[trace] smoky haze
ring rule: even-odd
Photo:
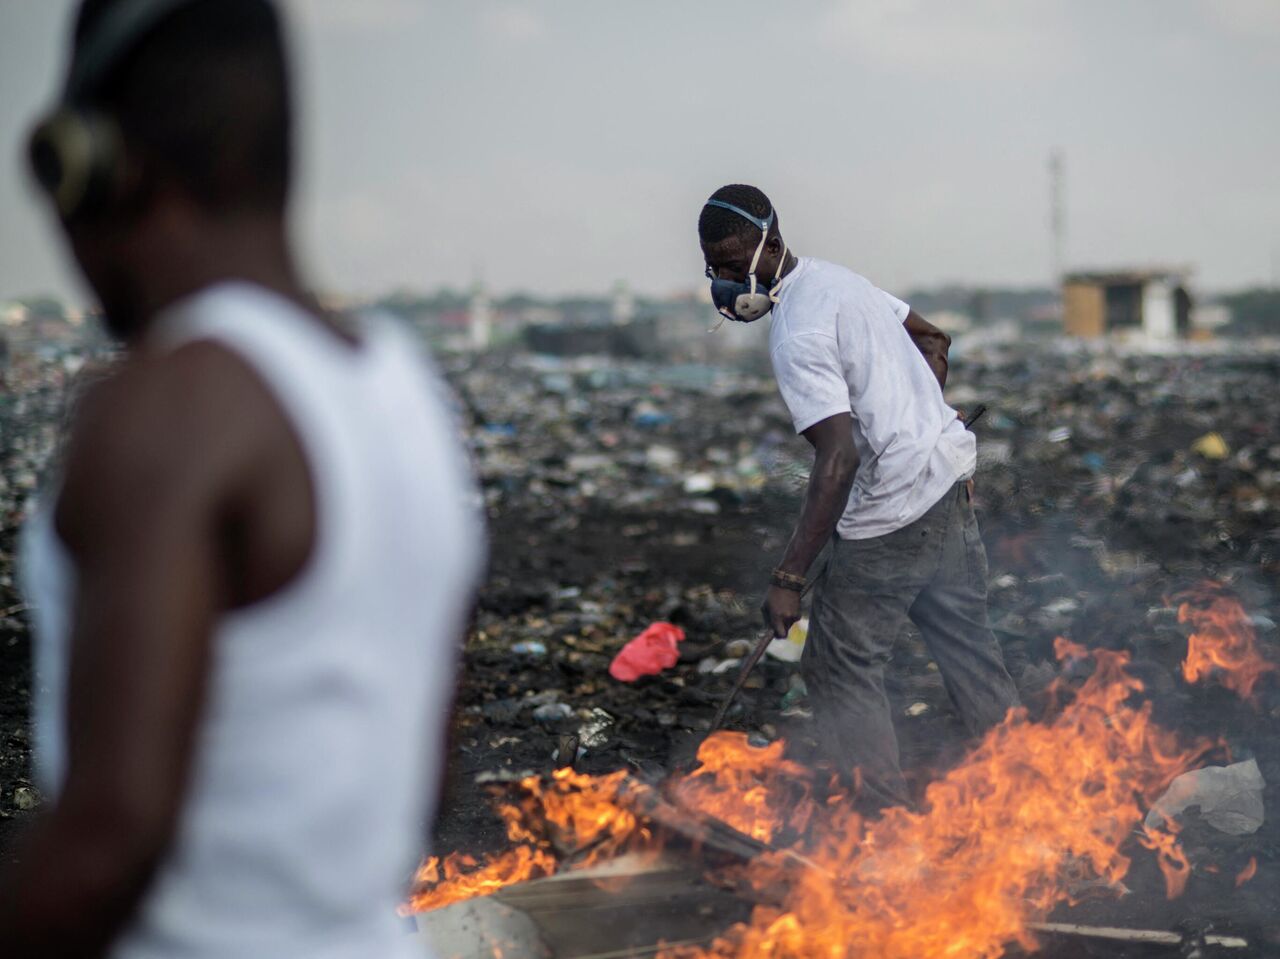
[[[1268,0],[998,3],[895,2],[891,0],[608,4],[587,0],[541,2],[287,1],[303,116],[297,223],[313,276],[326,289],[363,294],[483,280],[493,289],[550,293],[604,290],[621,278],[636,290],[658,294],[694,287],[702,271],[693,227],[701,200],[724,181],[754,182],[772,195],[793,248],[849,264],[891,290],[944,282],[1044,285],[1051,274],[1047,156],[1060,147],[1066,159],[1067,266],[1166,262],[1192,264],[1202,287],[1215,289],[1273,282],[1280,243],[1280,192],[1274,188],[1280,133],[1272,102],[1280,83],[1280,6]],[[0,298],[46,291],[84,297],[19,161],[25,130],[61,75],[72,0],[15,0],[0,15]]]

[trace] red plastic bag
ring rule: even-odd
[[[678,661],[677,644],[685,638],[684,630],[670,623],[655,622],[626,644],[613,660],[608,670],[612,677],[623,682],[633,682],[642,676],[655,675],[672,666]]]

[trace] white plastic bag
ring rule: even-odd
[[[1185,773],[1174,779],[1166,791],[1153,805],[1145,819],[1147,828],[1154,828],[1175,817],[1191,806],[1198,806],[1205,821],[1218,830],[1233,835],[1254,833],[1264,822],[1263,790],[1266,785],[1255,758],[1229,766],[1210,766]]]

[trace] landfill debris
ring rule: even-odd
[[[726,658],[735,659],[740,659],[745,657],[750,654],[755,645],[753,641],[746,639],[739,638],[730,641],[724,646],[723,653]]]
[[[741,665],[743,657],[734,657],[722,659],[717,659],[713,657],[709,657],[700,661],[698,665],[698,672],[704,674],[721,675],[735,669]]]
[[[480,356],[441,356],[439,364],[460,399],[459,411],[490,522],[493,554],[464,653],[452,766],[460,794],[444,806],[436,845],[466,850],[493,825],[479,818],[481,782],[507,782],[571,759],[589,772],[667,765],[674,743],[702,731],[742,667],[742,638],[756,635],[762,592],[798,515],[813,452],[793,431],[762,350],[755,368],[643,362],[605,357],[549,358],[495,350]],[[1230,720],[1233,742],[1258,752],[1260,768],[1272,779],[1279,685],[1270,674],[1259,686],[1260,708],[1237,702],[1216,685],[1190,687],[1177,676],[1186,632],[1167,611],[1166,598],[1205,575],[1233,584],[1262,639],[1274,644],[1280,607],[1267,587],[1280,573],[1280,390],[1280,356],[1263,353],[1139,355],[1013,342],[953,352],[951,383],[992,407],[975,428],[980,453],[973,500],[989,556],[989,617],[1028,709],[1055,678],[1072,682],[1084,665],[1054,666],[1055,636],[1130,654],[1153,700],[1171,696],[1180,713],[1217,735]],[[16,528],[57,438],[70,373],[51,358],[21,370],[11,366],[0,401],[0,538]],[[927,743],[902,739],[904,768],[921,779],[963,747],[959,725],[932,721],[951,712],[948,696],[918,632],[907,630],[895,643],[885,685],[899,715],[914,702],[926,703]],[[753,670],[727,721],[742,730],[776,728],[778,737],[803,747],[815,730],[796,665],[768,656]],[[689,633],[674,663],[651,680],[632,684],[605,676],[623,638],[654,621],[670,622]],[[0,652],[23,630],[8,551],[0,550]],[[617,720],[601,746],[566,748],[598,707]],[[1229,454],[1215,460],[1191,449],[1197,438],[1218,432]],[[1269,817],[1250,842],[1275,843],[1276,817]],[[0,818],[13,812],[13,790],[0,790]],[[28,751],[0,737],[0,757]],[[0,699],[11,716],[25,715],[25,703]],[[18,759],[0,772],[25,770]]]
[[[1256,760],[1252,759],[1227,766],[1210,766],[1185,773],[1174,779],[1166,791],[1153,805],[1146,817],[1147,828],[1155,828],[1193,806],[1199,807],[1201,816],[1208,824],[1221,831],[1233,835],[1243,835],[1255,832],[1264,822],[1263,792],[1265,783]]]
[[[1257,857],[1251,857],[1245,867],[1235,877],[1233,885],[1237,889],[1249,881],[1257,874]]]
[[[522,656],[539,657],[545,656],[547,652],[546,645],[539,641],[532,640],[519,642],[512,645],[511,650],[514,654]]]
[[[506,698],[487,702],[480,707],[481,714],[484,718],[493,722],[504,723],[512,722],[528,704],[528,702],[512,698]]]
[[[704,494],[715,490],[716,481],[713,475],[709,473],[695,473],[686,477],[683,482],[684,492],[690,494]]]
[[[16,809],[23,811],[29,811],[39,807],[41,800],[39,792],[32,785],[20,784],[13,789],[13,802]]]
[[[412,917],[412,928],[405,936],[412,941],[411,954],[427,956],[441,955],[459,959],[491,959],[495,956],[517,955],[525,959],[553,959],[554,954],[546,944],[539,928],[528,914],[492,898],[481,897],[460,902]]]
[[[1061,615],[1073,613],[1078,610],[1080,605],[1077,600],[1067,597],[1063,597],[1046,604],[1043,608],[1044,612],[1054,615]]]
[[[553,765],[557,768],[572,767],[585,752],[581,745],[577,734],[570,733],[561,735],[558,740],[556,749],[552,757]]]
[[[784,638],[785,639],[773,639],[766,649],[766,654],[774,659],[784,662],[791,663],[799,662],[803,654],[803,647]]]
[[[556,702],[542,705],[533,710],[532,716],[535,721],[548,724],[570,719],[574,716],[574,709],[569,704]]]
[[[597,749],[606,745],[610,737],[610,731],[615,723],[614,718],[606,711],[598,707],[592,709],[587,720],[579,727],[577,735],[581,745],[589,749]]]
[[[799,647],[803,647],[807,639],[809,625],[809,621],[808,617],[802,617],[790,627],[786,638],[789,642]]]
[[[475,775],[473,781],[478,785],[517,783],[536,774],[532,769],[522,768],[506,768],[495,770],[485,770]]]
[[[498,733],[526,740],[501,751],[516,767],[547,766],[561,736],[585,724],[586,711],[599,706],[618,719],[608,742],[580,758],[580,767],[600,772],[630,764],[669,765],[674,744],[701,732],[735,680],[746,652],[735,641],[757,635],[760,599],[797,518],[812,459],[812,449],[795,435],[762,351],[758,368],[650,363],[604,357],[553,358],[503,354],[442,360],[447,377],[467,399],[463,417],[491,524],[494,557],[465,653],[460,760],[468,773],[497,764],[485,746]],[[1245,586],[1280,574],[1280,447],[1274,424],[1280,421],[1280,356],[1242,353],[1206,357],[1129,355],[1010,343],[954,354],[950,382],[991,407],[975,428],[980,454],[973,499],[989,556],[989,616],[1025,705],[1036,710],[1055,678],[1073,682],[1088,663],[1059,669],[1051,651],[1056,636],[1132,654],[1152,694],[1192,697],[1179,708],[1207,709],[1217,687],[1190,687],[1176,676],[1186,632],[1174,621],[1147,622],[1145,613],[1206,574]],[[934,738],[934,718],[951,715],[950,701],[917,631],[896,640],[885,683],[898,715],[914,701],[933,710],[904,724],[930,727],[930,746],[903,739],[903,763],[921,776],[958,743]],[[765,655],[737,699],[728,724],[746,730],[773,721],[781,736],[802,746],[814,733],[796,665]],[[628,684],[605,675],[622,641],[653,621],[671,622],[688,632],[675,663],[651,678]],[[527,693],[547,690],[573,706],[576,718],[548,724],[533,722]],[[480,824],[463,802],[446,809],[443,833],[464,849]],[[1242,703],[1240,715],[1253,723],[1273,722],[1275,682],[1267,679],[1260,709]],[[1232,453],[1213,461],[1190,450],[1195,438],[1216,430]],[[1249,612],[1280,620],[1276,597],[1260,590],[1241,598]],[[547,645],[545,657],[513,656],[511,646],[532,639]],[[494,701],[525,703],[514,719],[490,718]],[[1151,656],[1163,656],[1173,674],[1152,672]],[[949,723],[938,723],[937,736],[960,735]]]
[[[656,470],[663,471],[670,471],[675,469],[680,462],[680,455],[678,451],[670,447],[658,445],[652,445],[646,452],[646,460],[649,466]]]
[[[1196,439],[1191,446],[1191,451],[1211,460],[1224,460],[1230,455],[1230,449],[1221,435],[1216,432],[1209,432]]]
[[[978,446],[978,462],[981,467],[993,464],[1008,464],[1012,458],[1012,445],[1008,441],[992,440],[981,440]]]
[[[802,677],[797,674],[793,674],[787,691],[779,704],[784,713],[788,710],[796,707],[803,703],[807,697],[807,687]]]
[[[614,659],[609,668],[609,673],[613,678],[623,682],[633,682],[642,676],[655,675],[675,665],[679,658],[677,644],[685,639],[685,633],[681,628],[667,622],[655,622],[626,644]]]

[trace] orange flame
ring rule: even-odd
[[[1265,673],[1275,670],[1276,666],[1261,655],[1252,623],[1238,601],[1224,592],[1217,584],[1208,583],[1179,596],[1178,621],[1192,625],[1193,631],[1189,637],[1187,655],[1183,665],[1184,678],[1191,683],[1207,678],[1216,670],[1221,683],[1246,700],[1250,697],[1257,682]]]
[[[673,793],[684,806],[715,816],[744,834],[766,843],[772,841],[779,826],[786,825],[794,832],[804,832],[814,811],[814,803],[805,789],[810,772],[799,764],[783,758],[785,743],[779,740],[761,748],[750,747],[746,734],[734,732],[720,732],[706,739],[698,748],[699,769],[675,783]]]
[[[1235,888],[1239,888],[1244,884],[1253,878],[1256,874],[1258,866],[1256,857],[1251,857],[1247,864],[1235,878]]]
[[[534,775],[518,783],[524,796],[520,802],[505,802],[497,806],[513,848],[489,858],[481,865],[472,857],[455,853],[444,858],[430,857],[418,868],[406,912],[429,911],[458,901],[488,895],[508,885],[555,873],[563,851],[573,851],[578,866],[587,866],[618,855],[651,838],[632,813],[617,803],[625,771],[592,778],[566,768],[555,771],[547,784]]]
[[[749,835],[787,850],[762,855],[744,867],[744,878],[760,893],[750,921],[734,927],[706,948],[683,946],[667,949],[665,959],[829,959],[850,953],[892,959],[962,956],[995,959],[1014,941],[1031,950],[1036,944],[1030,926],[1060,903],[1072,901],[1071,879],[1092,878],[1117,886],[1131,864],[1123,849],[1142,821],[1144,806],[1210,748],[1207,742],[1184,748],[1150,721],[1151,704],[1134,702],[1143,684],[1125,672],[1126,654],[1097,650],[1093,673],[1074,693],[1058,688],[1061,701],[1054,716],[1033,724],[1020,708],[989,733],[959,766],[928,787],[921,812],[892,808],[878,821],[864,822],[841,795],[822,803],[812,793],[812,772],[783,757],[783,743],[752,749],[740,733],[718,733],[698,752],[704,766],[671,786],[675,801],[729,823]],[[527,849],[534,871],[548,871],[571,848],[575,862],[589,862],[652,843],[652,838],[620,799],[624,773],[595,778],[561,769],[545,785],[534,778],[522,784],[530,799],[505,808],[510,834]],[[1190,868],[1172,833],[1142,830],[1138,841],[1156,853],[1171,897],[1181,891]],[[477,885],[436,866],[409,905],[418,910],[475,894]],[[1058,657],[1082,658],[1091,654],[1064,640],[1057,640]],[[498,860],[468,874],[486,879]]]
[[[750,923],[739,926],[706,950],[671,950],[671,958],[768,956],[772,959],[815,959],[844,954],[855,943],[859,954],[882,957],[1000,956],[1014,940],[1030,950],[1036,945],[1027,924],[1045,916],[1055,904],[1071,900],[1061,874],[1080,869],[1117,884],[1130,866],[1121,848],[1142,817],[1142,807],[1206,748],[1178,749],[1172,736],[1150,724],[1150,703],[1135,707],[1128,701],[1143,685],[1124,672],[1125,654],[1098,651],[1094,673],[1054,719],[1032,724],[1020,709],[989,733],[963,764],[929,787],[921,813],[892,808],[879,821],[864,823],[842,803],[828,808],[819,829],[813,830],[804,853],[821,868],[783,873],[781,861],[762,860],[752,865],[752,883],[765,890],[789,884],[780,905],[757,906]],[[1142,838],[1158,853],[1173,895],[1190,869],[1172,835],[1152,832]],[[1083,656],[1085,650],[1059,639],[1059,655]]]
[[[411,893],[406,912],[430,911],[463,900],[487,895],[512,884],[551,874],[555,869],[556,861],[553,855],[537,847],[518,846],[491,859],[481,867],[473,857],[455,853],[443,858],[431,857],[416,871],[415,882],[425,887]]]

